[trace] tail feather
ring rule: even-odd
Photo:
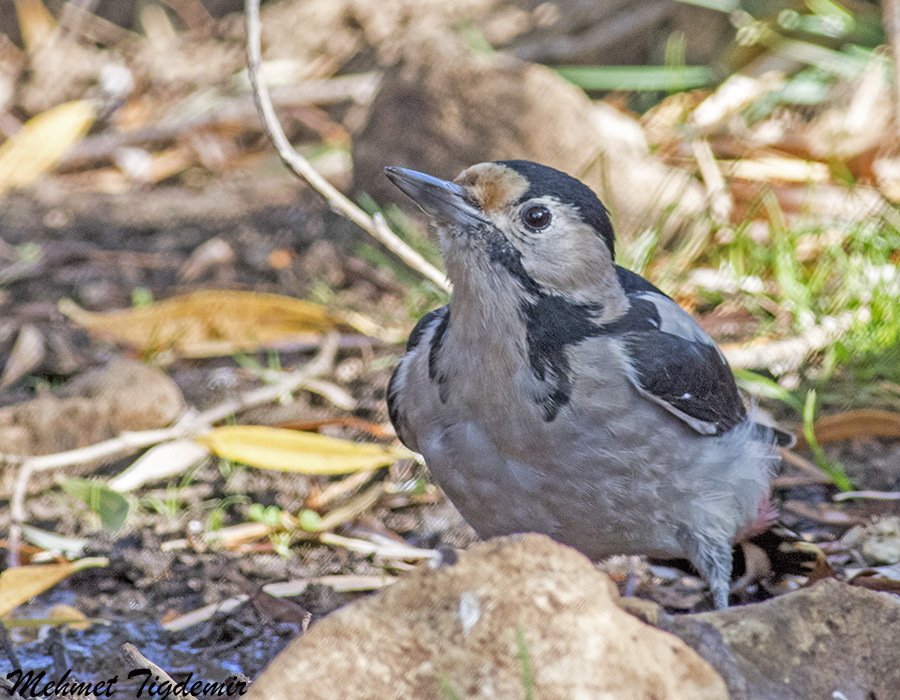
[[[755,422],[753,426],[757,437],[761,440],[768,442],[774,441],[778,447],[789,448],[793,447],[797,443],[796,436],[777,427],[763,423]]]
[[[823,551],[815,545],[805,541],[796,533],[780,525],[774,525],[763,531],[735,544],[733,549],[732,590],[737,591],[759,581],[775,581],[785,576],[803,576],[815,581],[830,569]],[[695,567],[686,559],[661,559],[649,558],[650,562],[681,570],[695,576],[700,576]]]
[[[808,576],[814,569],[819,559],[824,557],[823,551],[811,543],[805,541],[796,533],[780,525],[776,525],[736,545],[733,572],[733,577],[742,575],[747,572],[745,545],[750,544],[763,552],[768,560],[768,569],[772,574],[783,575]],[[742,570],[738,572],[740,562]]]

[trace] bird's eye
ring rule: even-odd
[[[535,205],[527,208],[522,211],[521,218],[526,227],[532,230],[541,230],[547,227],[551,220],[551,215],[549,210],[545,206]]]

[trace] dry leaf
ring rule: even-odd
[[[73,606],[62,604],[57,604],[50,608],[47,613],[48,619],[60,623],[66,623],[69,628],[77,630],[87,630],[90,626],[90,621],[84,613]]]
[[[781,87],[786,79],[778,71],[770,71],[758,77],[733,74],[693,110],[688,120],[690,125],[704,132],[710,132],[731,116],[768,93]]]
[[[33,324],[25,324],[21,328],[0,378],[0,387],[7,387],[39,365],[44,358],[45,352],[43,335]]]
[[[379,439],[395,438],[394,431],[383,425],[352,416],[336,416],[326,418],[303,421],[299,420],[280,422],[277,427],[299,431],[318,431],[321,427],[336,426],[363,431]]]
[[[0,147],[0,196],[11,189],[30,185],[57,163],[67,150],[82,139],[96,118],[96,108],[94,102],[87,100],[79,100],[65,103],[49,109],[34,117],[24,125]]]
[[[27,52],[32,55],[53,35],[56,27],[56,21],[40,0],[15,0],[15,6],[21,35]]]
[[[0,575],[0,615],[5,615],[23,603],[38,595],[73,573],[87,567],[104,566],[108,563],[106,559],[95,557],[57,564],[20,566],[7,569]]]
[[[124,471],[108,481],[109,488],[119,492],[127,492],[135,490],[146,483],[185,473],[190,467],[208,456],[208,450],[189,439],[182,439],[159,444],[149,450]]]
[[[221,457],[260,468],[309,474],[341,474],[388,465],[401,458],[404,453],[395,448],[369,443],[358,443],[315,434],[262,426],[224,426],[195,439]]]
[[[313,303],[284,296],[241,291],[209,290],[174,297],[143,307],[100,313],[86,311],[67,298],[60,301],[60,311],[95,336],[130,346],[145,354],[151,354],[168,351],[179,357],[210,357],[301,343],[317,343],[324,334],[342,327],[351,327],[368,334],[377,334],[378,325],[360,315],[333,311]]]
[[[826,443],[862,437],[871,437],[894,438],[900,437],[900,413],[885,410],[871,409],[859,409],[823,417],[816,421],[814,427],[815,436],[819,443]],[[794,449],[800,450],[806,447],[806,441],[802,435],[798,435],[798,442]]]

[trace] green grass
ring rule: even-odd
[[[734,284],[729,292],[697,288],[701,300],[696,315],[707,313],[723,302],[747,309],[757,321],[755,336],[773,340],[796,337],[837,318],[851,318],[850,327],[825,347],[814,352],[776,381],[750,371],[735,372],[744,390],[760,399],[777,401],[787,407],[781,414],[801,422],[814,459],[838,487],[845,490],[852,486],[841,465],[828,458],[816,440],[812,427],[816,416],[857,408],[883,407],[900,411],[900,223],[894,209],[864,219],[823,221],[812,212],[789,219],[783,214],[772,190],[762,194],[741,226],[712,232],[715,243],[696,253],[687,250],[693,243],[687,239],[673,250],[661,250],[657,233],[663,223],[619,245],[621,262],[675,294],[691,285],[691,271],[699,267],[715,269]]]
[[[521,676],[525,700],[533,700],[534,694],[534,678],[529,653],[522,628],[517,626],[516,633],[517,653],[521,668]]]
[[[534,700],[535,694],[535,682],[529,652],[522,628],[517,625],[516,632],[516,652],[519,663],[524,700]],[[439,687],[447,700],[462,700],[461,696],[456,692],[446,677],[440,676],[438,680]]]
[[[897,269],[900,246],[900,230],[887,219],[855,221],[842,224],[834,222],[788,227],[772,195],[763,195],[763,205],[771,222],[767,242],[752,234],[749,223],[739,227],[729,241],[709,251],[697,263],[722,269],[736,279],[756,276],[762,283],[760,291],[753,293],[742,291],[736,300],[746,306],[762,323],[761,331],[778,335],[799,334],[829,317],[836,317],[847,311],[857,317],[846,333],[823,351],[815,378],[825,380],[840,366],[859,374],[861,380],[885,379],[900,382],[900,363],[878,360],[891,357],[900,342],[900,274]],[[782,308],[791,318],[791,329],[782,328],[771,312],[773,305]],[[715,303],[724,299],[721,294],[711,293],[708,301]]]

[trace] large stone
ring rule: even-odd
[[[161,370],[130,359],[116,359],[107,366],[86,372],[55,392],[17,405],[0,408],[0,444],[7,453],[29,455],[51,454],[83,447],[112,438],[124,431],[137,431],[161,428],[171,424],[185,409],[184,399],[178,386]],[[8,497],[17,473],[14,469],[0,470],[0,497]],[[52,483],[54,476],[51,472],[37,473],[30,483],[36,490]],[[69,477],[84,473],[96,465],[81,465],[67,469]]]
[[[900,696],[900,597],[885,593],[877,593],[828,579],[812,586],[760,604],[738,607],[723,611],[681,616],[659,615],[656,624],[682,638],[712,664],[727,681],[732,700],[798,700],[842,698],[846,700],[865,700],[894,698]]]
[[[525,159],[555,167],[583,180],[598,194],[611,211],[618,233],[626,239],[663,221],[664,243],[669,235],[696,225],[707,203],[704,188],[685,172],[665,165],[651,155],[641,127],[634,118],[605,105],[593,105],[585,93],[544,66],[526,63],[509,54],[475,55],[453,34],[437,31],[406,46],[396,65],[385,72],[381,87],[372,104],[365,127],[353,138],[354,189],[370,194],[377,202],[402,201],[402,197],[383,175],[385,165],[408,167],[451,180],[467,166],[488,160]]]
[[[724,682],[709,665],[678,639],[639,621],[618,606],[616,587],[581,554],[537,534],[496,539],[473,546],[455,565],[437,569],[419,568],[381,593],[343,608],[323,620],[279,655],[252,686],[246,700],[341,698],[348,700],[403,698],[523,698],[530,685],[534,697],[543,699],[696,700],[727,698]]]

